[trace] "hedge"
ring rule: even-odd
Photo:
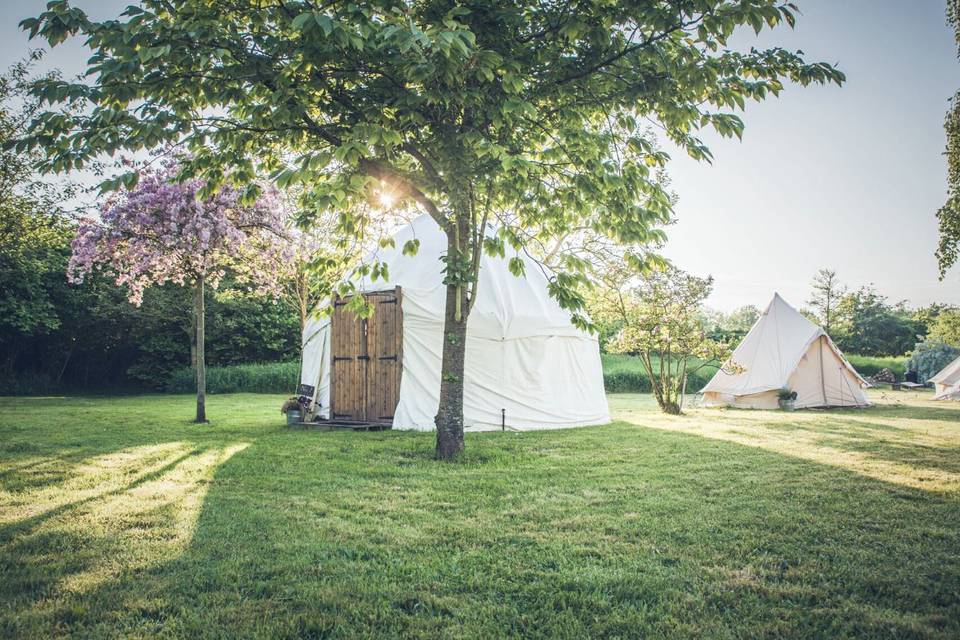
[[[880,357],[853,355],[845,354],[847,359],[854,367],[860,375],[866,377],[874,375],[884,368],[888,368],[896,374],[898,380],[903,380],[905,375],[906,369],[907,356],[893,357]]]
[[[295,392],[298,381],[299,362],[286,362],[282,363],[252,364],[219,367],[208,367],[207,372],[207,391],[212,394],[241,392],[291,394]],[[638,358],[631,356],[602,354],[605,390],[609,393],[645,393],[651,390],[649,380]],[[901,380],[904,376],[906,357],[872,357],[849,355],[848,358],[862,376],[874,375],[883,368],[890,368]],[[193,370],[188,368],[176,371],[166,384],[166,391],[173,393],[191,393],[195,391],[195,379]],[[694,394],[705,385],[714,374],[715,368],[709,367],[696,372],[688,377],[687,391]]]
[[[244,392],[255,393],[276,393],[293,394],[298,386],[299,370],[299,362],[292,362],[236,365],[219,367],[208,367],[206,373],[207,392],[211,394]],[[167,382],[166,391],[172,393],[193,393],[196,389],[195,374],[193,368],[184,368],[174,372]]]

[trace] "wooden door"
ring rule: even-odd
[[[367,321],[367,352],[369,356],[367,363],[367,382],[366,421],[391,423],[399,400],[399,388],[401,375],[402,319],[400,294],[399,289],[389,292],[367,294],[367,301],[374,306],[374,313]]]
[[[364,334],[365,330],[364,321],[346,308],[349,299],[336,298],[334,302],[334,308],[331,322],[331,419],[364,420],[366,400],[365,367],[366,358]]]
[[[335,419],[391,423],[399,398],[399,389],[402,370],[402,316],[400,287],[392,291],[363,294],[373,309],[370,318],[359,318],[345,307],[349,299],[335,299],[331,333],[332,372],[331,383],[331,417]]]

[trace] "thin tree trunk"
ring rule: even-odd
[[[466,285],[461,283],[447,285],[446,294],[439,405],[435,421],[437,429],[436,457],[442,460],[451,460],[464,450],[464,427],[463,404],[466,334],[467,317],[469,310],[466,303]],[[459,260],[463,254],[461,237],[466,238],[466,233],[452,233],[448,231],[448,260]]]
[[[70,348],[67,353],[64,362],[60,368],[55,380],[56,385],[59,385],[61,382],[76,346],[76,340],[72,340]]]
[[[196,345],[196,376],[197,392],[196,423],[207,423],[205,408],[205,320],[204,297],[204,278],[201,274],[197,280],[195,299]]]
[[[197,365],[197,340],[196,307],[191,311],[189,332],[190,345],[190,359],[192,368],[196,369]]]

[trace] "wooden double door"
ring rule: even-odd
[[[331,326],[331,418],[337,420],[391,423],[398,403],[402,368],[402,324],[401,291],[398,287],[391,291],[361,294],[372,308],[372,315],[366,318],[359,317],[347,307],[350,298],[335,298]]]

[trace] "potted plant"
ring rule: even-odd
[[[779,406],[782,410],[791,411],[794,409],[794,403],[797,397],[797,392],[793,391],[788,388],[781,388],[778,392],[778,402]]]
[[[281,413],[286,415],[288,426],[296,424],[302,420],[303,412],[302,406],[298,397],[292,397],[285,401],[281,408]]]

